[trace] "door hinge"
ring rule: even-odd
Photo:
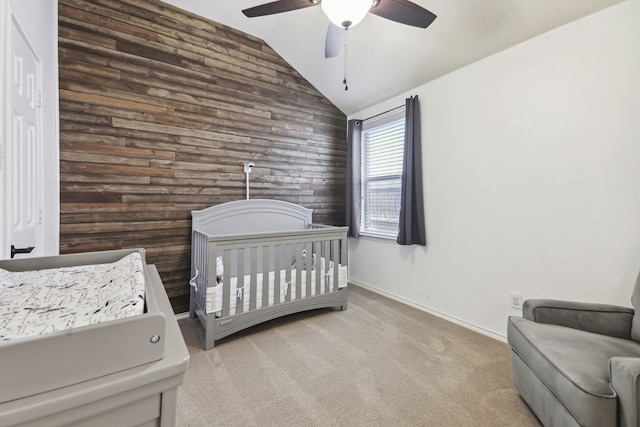
[[[43,107],[43,98],[42,91],[38,91],[37,96],[37,106],[39,107]]]
[[[43,222],[43,211],[41,208],[39,211],[39,224],[42,224]]]

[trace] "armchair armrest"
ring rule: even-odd
[[[540,323],[553,324],[615,337],[627,339],[631,339],[631,328],[634,312],[633,308],[612,305],[544,299],[531,299],[525,301],[523,305],[523,318]]]
[[[628,357],[614,357],[609,360],[610,382],[612,387],[618,396],[620,415],[620,425],[625,426],[638,426],[640,422],[640,402],[639,398],[640,394],[640,358]]]

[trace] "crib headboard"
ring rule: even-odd
[[[228,202],[199,210],[192,211],[192,228],[210,235],[221,235],[262,232],[272,232],[305,229],[312,221],[312,210],[289,202],[269,199],[251,199]]]

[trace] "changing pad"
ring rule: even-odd
[[[144,312],[145,283],[142,257],[136,251],[113,263],[98,264],[14,272],[0,269],[0,340],[10,340],[15,338],[38,335],[95,324],[140,314]]]

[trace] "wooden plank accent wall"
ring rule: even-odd
[[[343,224],[346,151],[346,117],[261,40],[156,0],[59,0],[59,24],[61,220],[61,253],[140,247],[147,249],[147,261],[157,266],[176,313],[188,310],[191,210],[246,197],[244,163],[251,160],[256,164],[250,177],[252,198],[282,199],[314,209],[314,222],[338,225]]]

